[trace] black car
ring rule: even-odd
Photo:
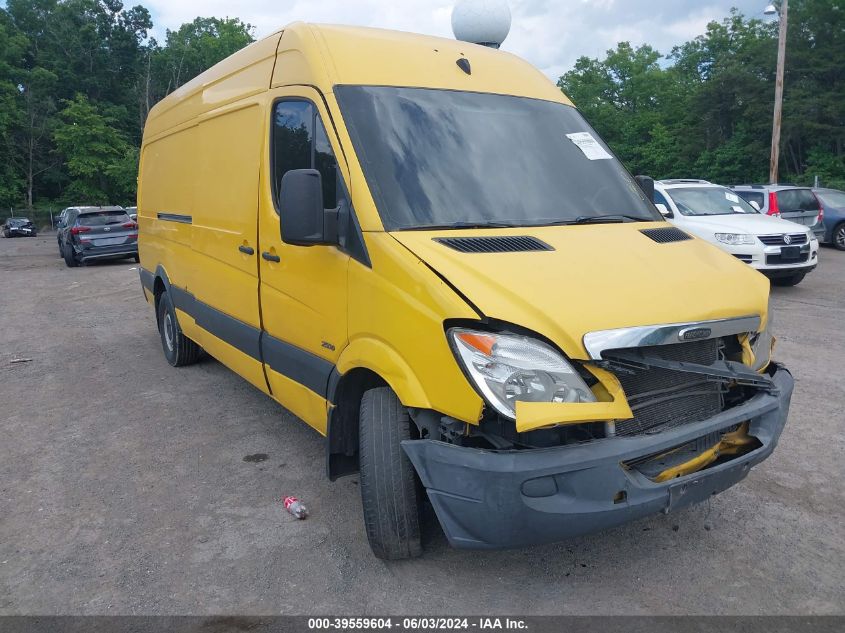
[[[138,235],[137,223],[130,218],[122,207],[84,207],[75,209],[67,216],[65,225],[60,228],[58,238],[60,252],[68,267],[75,267],[80,264],[95,260],[108,259],[133,258],[138,261],[137,239]]]
[[[33,237],[37,236],[37,231],[35,226],[28,218],[9,218],[3,226],[3,233],[6,238],[22,236],[25,237]]]

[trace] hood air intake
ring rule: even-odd
[[[540,251],[554,251],[553,247],[538,239],[530,236],[506,237],[467,237],[445,238],[434,238],[435,241],[460,252],[467,253],[494,253]]]
[[[662,228],[644,229],[639,231],[654,241],[661,244],[684,241],[692,239],[688,234],[677,228],[674,227],[670,228]]]

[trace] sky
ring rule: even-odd
[[[572,67],[579,56],[603,58],[606,50],[624,40],[636,45],[647,43],[666,55],[673,47],[704,33],[708,22],[726,17],[734,6],[747,16],[761,17],[767,0],[509,0],[512,17],[511,32],[501,48],[526,59],[554,80]],[[254,35],[259,38],[290,22],[297,20],[381,27],[451,37],[451,10],[453,2],[444,0],[236,0],[124,0],[126,7],[139,3],[150,9],[155,27],[151,35],[163,42],[167,29],[174,29],[198,16],[237,17],[255,26]]]

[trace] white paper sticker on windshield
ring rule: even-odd
[[[739,198],[738,196],[734,194],[729,192],[725,192],[725,196],[727,200],[733,203],[739,203]]]
[[[745,212],[740,206],[734,205],[733,204],[732,208],[734,212],[739,213],[745,213]]]
[[[598,160],[611,159],[612,157],[598,142],[589,132],[581,132],[566,135],[584,154],[589,160]]]

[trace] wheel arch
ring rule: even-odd
[[[327,425],[327,474],[330,480],[358,472],[358,434],[361,397],[369,389],[381,386],[389,386],[404,406],[409,407],[430,408],[429,401],[419,381],[411,368],[398,353],[384,342],[373,338],[362,338],[354,341],[344,349],[329,379],[327,394],[329,405]]]

